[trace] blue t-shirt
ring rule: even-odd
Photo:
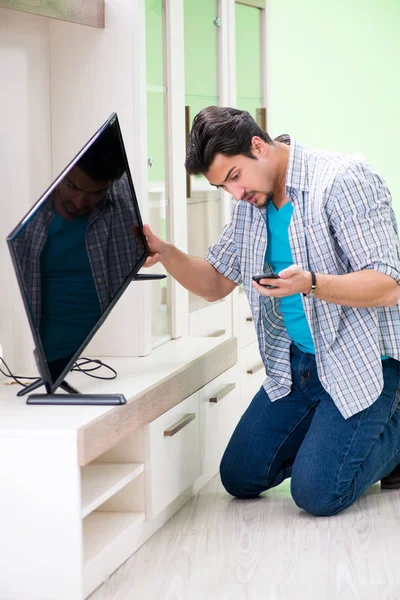
[[[101,310],[85,244],[85,240],[88,218],[82,218],[71,220],[65,220],[55,211],[54,217],[51,222],[48,231],[48,237],[41,256],[41,289],[42,307],[40,331],[42,341],[47,360],[51,361],[68,356],[76,351],[101,315]]]
[[[288,230],[293,211],[293,207],[289,201],[278,210],[271,200],[267,207],[267,225],[268,241],[265,259],[276,274],[293,264],[292,255],[289,240]],[[294,294],[280,299],[280,307],[286,329],[293,342],[304,352],[315,354],[315,349],[310,329],[305,314],[300,294]]]
[[[290,222],[293,212],[293,207],[289,201],[278,210],[271,200],[267,208],[267,225],[268,241],[265,259],[276,274],[293,264],[288,231]],[[305,314],[300,294],[285,297],[280,299],[280,306],[287,332],[295,345],[305,352],[315,354],[315,348],[310,329]],[[382,360],[386,360],[389,356],[381,356]]]

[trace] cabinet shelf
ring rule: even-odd
[[[67,2],[56,2],[49,0],[0,0],[0,8],[5,8],[12,9],[52,18],[90,26],[98,28],[104,28],[104,17],[105,9],[104,0],[70,0]]]
[[[81,476],[82,478],[81,501],[82,505],[81,514],[82,518],[86,517],[93,511],[141,474],[144,470],[144,465],[135,463],[123,464],[102,464],[91,464],[83,468]]]
[[[130,528],[135,528],[145,521],[145,512],[105,512],[99,511],[92,513],[84,519],[83,524],[84,557],[85,568],[104,550],[111,544],[115,542],[120,535],[128,535]]]

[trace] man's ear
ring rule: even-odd
[[[268,144],[258,136],[253,136],[253,137],[251,141],[251,150],[254,155],[258,158],[262,156],[266,156],[268,153]]]

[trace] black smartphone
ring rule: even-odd
[[[251,278],[258,283],[259,283],[261,279],[267,278],[272,279],[279,279],[279,275],[278,275],[273,272],[266,272],[256,275],[255,275]]]
[[[139,273],[134,276],[134,280],[137,281],[156,280],[163,279],[168,277],[164,274],[144,273]]]
[[[266,272],[256,275],[253,276],[252,279],[261,285],[265,287],[272,288],[272,290],[275,286],[266,285],[264,284],[260,284],[260,280],[265,278],[274,279],[279,279],[279,275],[278,275],[271,271],[272,272]]]

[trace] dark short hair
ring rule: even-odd
[[[227,107],[210,106],[200,111],[194,119],[189,139],[188,149],[185,164],[186,171],[192,175],[204,174],[208,171],[216,155],[221,154],[232,156],[241,154],[251,158],[255,158],[251,151],[251,140],[256,135],[266,142],[272,144],[272,140],[268,134],[260,128],[249,112]]]
[[[125,160],[122,149],[118,131],[115,124],[110,124],[102,133],[95,142],[91,145],[78,162],[77,164],[89,177],[95,181],[102,181],[119,179],[124,173],[126,169]]]

